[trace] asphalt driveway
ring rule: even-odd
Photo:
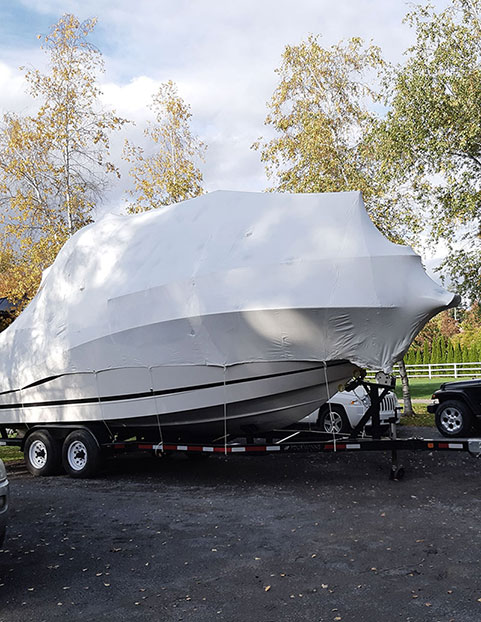
[[[481,462],[464,453],[403,453],[406,477],[402,482],[388,481],[388,455],[377,453],[334,455],[290,454],[259,457],[217,456],[201,461],[125,457],[110,461],[101,476],[93,480],[73,480],[64,476],[34,479],[20,465],[11,469],[12,514],[4,550],[0,554],[0,622],[14,622],[67,620],[268,621],[289,620],[371,622],[390,620],[478,622],[481,618],[480,554],[481,550]]]

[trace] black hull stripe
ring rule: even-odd
[[[129,394],[98,397],[81,398],[69,400],[62,400],[39,402],[33,402],[10,404],[0,404],[0,410],[7,410],[27,408],[57,406],[101,403],[117,401],[128,401],[128,400],[159,396],[168,396],[183,393],[187,393],[203,389],[210,388],[220,387],[224,386],[224,382],[216,382],[207,384],[163,390],[151,391]],[[324,365],[316,367],[259,376],[226,381],[225,385],[233,385],[279,377],[300,374],[310,371],[315,371],[324,369]],[[329,367],[345,363],[337,360],[334,364],[328,364]]]

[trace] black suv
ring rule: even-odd
[[[481,380],[466,380],[444,383],[432,396],[434,403],[427,406],[428,412],[435,414],[436,425],[441,434],[447,437],[467,437],[474,426],[479,428],[481,421]]]

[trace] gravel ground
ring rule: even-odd
[[[479,622],[481,618],[480,543],[480,462],[462,453],[403,453],[402,460],[407,472],[403,482],[388,481],[388,455],[375,453],[333,455],[291,454],[260,457],[216,456],[201,461],[123,457],[110,461],[98,479],[75,481],[64,476],[34,479],[19,465],[10,468],[12,514],[7,539],[0,555],[0,622],[102,620],[182,621],[201,620],[378,622],[382,620]]]

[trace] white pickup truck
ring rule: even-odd
[[[302,423],[309,423],[314,424],[319,427],[322,431],[329,433],[346,433],[351,431],[357,424],[370,406],[370,399],[365,389],[361,385],[354,390],[349,392],[345,391],[336,393],[330,400],[319,409],[315,411],[302,420]],[[400,418],[400,411],[397,398],[394,392],[389,391],[382,401],[380,411],[380,423],[386,425],[390,419],[394,418],[398,424]],[[366,424],[369,425],[370,421]]]

